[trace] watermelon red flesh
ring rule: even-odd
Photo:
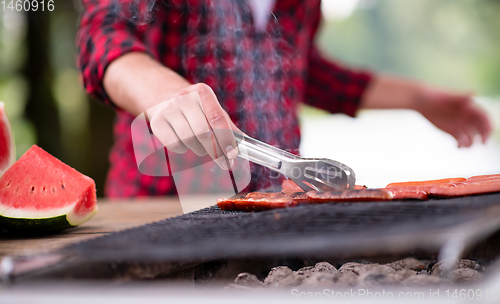
[[[95,184],[93,180],[65,164],[34,144],[14,165],[12,165],[0,179],[0,215],[5,218],[18,219],[51,219],[65,215],[68,226],[76,226],[89,219],[97,210]]]
[[[15,159],[15,152],[12,134],[9,121],[5,110],[4,103],[0,101],[0,176],[14,163]]]

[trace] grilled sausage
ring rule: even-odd
[[[473,176],[467,179],[467,182],[476,181],[481,181],[496,180],[500,180],[500,174],[494,174],[490,175],[483,175]]]
[[[322,202],[352,202],[375,201],[383,201],[392,200],[393,196],[391,192],[386,189],[362,189],[360,190],[331,191],[319,192],[321,191],[311,191],[307,192],[307,195],[310,200],[315,203]]]
[[[303,192],[303,191],[296,183],[291,180],[284,180],[282,183],[282,185],[283,191],[288,192],[288,191],[293,192]],[[355,190],[367,189],[368,188],[364,185],[355,185],[354,187],[354,191]]]
[[[477,194],[489,193],[496,192],[500,192],[500,179],[498,180],[485,180],[469,181],[461,183],[437,186],[430,188],[428,194],[433,195],[446,197],[463,196]]]
[[[386,188],[401,187],[422,186],[430,186],[446,184],[451,183],[457,183],[466,181],[466,179],[464,178],[447,178],[445,179],[434,180],[422,181],[400,182],[395,183],[391,183],[386,186]]]
[[[233,198],[218,199],[217,204],[222,210],[256,211],[283,208],[295,206],[299,204],[306,204],[310,202],[307,196],[304,192],[280,192],[276,193],[254,192],[253,193],[249,193],[244,196]]]
[[[418,187],[413,188],[409,187],[404,187],[400,188],[392,188],[384,189],[392,193],[394,201],[395,200],[415,199],[422,200],[427,200],[428,198],[427,190],[421,189]],[[428,188],[427,185],[426,188]]]

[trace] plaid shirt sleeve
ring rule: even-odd
[[[373,77],[370,72],[350,69],[340,64],[324,59],[315,45],[311,43],[312,46],[309,53],[308,77],[305,97],[304,102],[315,107],[326,110],[332,113],[343,113],[348,115],[354,117],[359,107],[360,102],[365,91],[369,83]],[[314,38],[316,32],[321,18],[321,13],[318,8],[315,18],[315,23],[311,37]]]
[[[109,105],[114,106],[110,100],[103,86],[103,79],[105,71],[109,64],[117,58],[129,52],[145,52],[146,48],[144,44],[141,40],[142,28],[137,26],[123,14],[122,5],[127,1],[103,0],[83,0],[84,11],[81,17],[79,29],[76,36],[77,54],[77,62],[86,92],[96,99],[101,101]]]

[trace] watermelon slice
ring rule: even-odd
[[[15,161],[15,151],[13,139],[10,125],[5,109],[4,103],[0,101],[0,177]]]
[[[34,145],[14,164],[8,169],[0,179],[0,227],[6,228],[14,232],[28,231],[33,232],[51,232],[78,225],[90,219],[97,210],[95,184],[93,180],[65,164],[39,147]]]

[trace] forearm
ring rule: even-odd
[[[367,109],[409,109],[418,110],[418,101],[421,97],[422,91],[422,85],[418,82],[382,75],[374,78],[368,88],[361,101],[360,107]]]
[[[115,105],[135,116],[161,102],[172,98],[178,92],[190,85],[188,81],[173,71],[158,62],[145,53],[129,53],[113,61],[108,67],[104,76],[103,83],[107,93]]]

